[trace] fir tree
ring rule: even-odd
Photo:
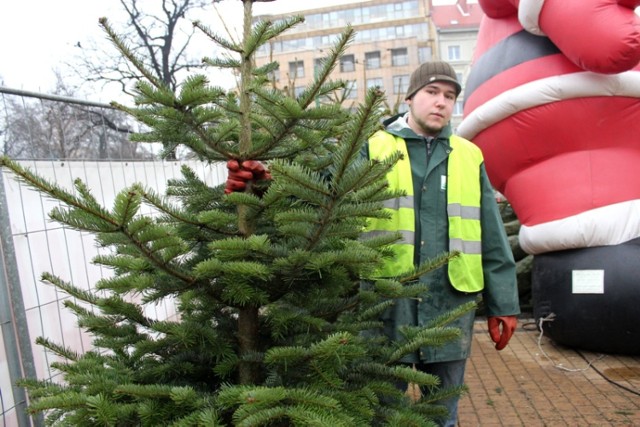
[[[436,377],[394,363],[422,346],[439,345],[458,336],[458,331],[445,325],[473,307],[466,306],[423,328],[406,327],[404,342],[394,344],[381,334],[380,314],[398,298],[416,298],[427,291],[416,278],[448,261],[448,254],[389,280],[367,280],[383,258],[392,255],[387,246],[399,237],[393,233],[365,241],[359,236],[367,218],[383,216],[382,202],[392,196],[383,177],[401,154],[382,161],[368,162],[359,154],[368,136],[378,128],[384,94],[373,88],[354,114],[335,103],[316,105],[316,100],[345,90],[345,82],[329,80],[329,75],[354,34],[347,27],[314,80],[296,99],[267,85],[274,64],[255,69],[251,60],[256,49],[303,19],[295,16],[282,22],[251,23],[251,1],[245,0],[244,38],[239,45],[196,23],[215,42],[236,54],[237,59],[206,59],[210,65],[238,71],[241,80],[238,93],[223,91],[199,75],[185,80],[176,94],[146,71],[103,19],[102,25],[121,53],[148,78],[137,84],[136,109],[117,105],[147,125],[151,131],[133,136],[134,141],[162,142],[167,153],[186,147],[204,162],[251,159],[267,162],[274,179],[257,183],[242,193],[224,194],[222,187],[210,188],[186,167],[180,180],[171,181],[164,197],[138,184],[121,191],[110,209],[101,206],[80,180],[72,194],[4,157],[1,162],[21,180],[63,203],[50,214],[53,219],[75,229],[94,233],[98,244],[112,251],[93,260],[113,270],[113,276],[98,281],[95,293],[81,290],[60,278],[45,273],[43,280],[74,297],[64,304],[77,315],[79,325],[93,334],[93,349],[81,355],[41,337],[36,341],[65,360],[51,365],[63,374],[64,385],[26,378],[21,384],[29,390],[31,413],[44,413],[50,425],[157,426],[424,426],[445,410],[434,404],[435,400],[463,390],[449,390],[424,396],[415,403],[393,385],[401,380],[430,387],[437,385]],[[177,300],[179,318],[159,320],[145,316],[143,306],[167,299]],[[150,205],[161,215],[153,216],[140,214],[142,204]]]

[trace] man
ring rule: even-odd
[[[446,266],[425,275],[420,280],[428,285],[429,291],[421,300],[400,300],[384,317],[386,333],[398,339],[398,328],[403,325],[422,325],[464,303],[475,300],[480,292],[486,306],[490,335],[499,351],[506,346],[516,327],[519,308],[515,264],[495,199],[494,192],[486,173],[480,150],[470,142],[453,135],[449,123],[461,86],[452,67],[447,62],[435,61],[422,64],[412,73],[405,101],[410,110],[384,121],[385,130],[377,132],[368,141],[369,158],[384,157],[397,150],[405,153],[405,161],[400,161],[387,176],[392,188],[404,190],[413,200],[413,209],[398,209],[395,215],[403,217],[398,224],[415,224],[413,229],[401,230],[405,240],[399,243],[397,253],[402,254],[386,266],[389,276],[396,269],[402,271],[445,252],[457,250],[461,253]],[[453,324],[461,330],[461,339],[438,347],[424,348],[407,361],[418,369],[438,376],[444,388],[463,385],[466,361],[470,353],[475,313],[471,312]],[[440,425],[456,426],[458,398],[442,402],[449,411],[449,418]],[[375,222],[369,230],[389,230],[388,222]]]
[[[453,135],[449,123],[461,86],[452,67],[448,63],[436,61],[422,64],[412,73],[406,99],[409,111],[384,121],[385,130],[377,132],[368,140],[366,155],[370,158],[383,158],[398,150],[406,154],[387,175],[391,188],[404,190],[413,202],[412,209],[399,203],[390,203],[392,217],[406,227],[389,226],[389,221],[371,221],[368,232],[401,231],[405,240],[396,245],[398,255],[381,268],[381,276],[392,276],[443,253],[456,250],[461,253],[446,266],[424,275],[420,280],[428,285],[430,291],[419,300],[399,300],[383,317],[386,332],[392,339],[400,339],[399,328],[403,325],[423,325],[482,294],[487,311],[490,335],[499,351],[505,347],[516,328],[519,305],[514,261],[495,199],[494,192],[486,174],[480,150],[470,142]],[[461,338],[444,346],[424,348],[402,361],[439,377],[443,388],[463,385],[466,361],[470,353],[475,312],[471,312],[450,325],[461,329]],[[241,168],[236,161],[230,161],[226,192],[243,190],[246,181],[264,176],[265,170],[260,162],[245,161]],[[449,412],[449,418],[441,421],[443,426],[456,426],[458,398],[443,401]]]

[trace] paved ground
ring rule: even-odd
[[[508,347],[500,352],[495,350],[488,334],[485,320],[477,320],[471,358],[468,362],[465,379],[470,392],[461,398],[459,409],[459,427],[504,427],[589,426],[597,427],[614,426],[640,426],[640,357],[606,355],[566,348],[539,333],[533,320],[521,319],[518,328]]]

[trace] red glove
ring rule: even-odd
[[[506,347],[509,341],[517,327],[517,320],[516,316],[490,316],[488,319],[488,325],[490,336],[495,345],[496,350],[501,350]],[[500,329],[500,325],[502,325],[502,329]]]
[[[271,179],[270,173],[262,163],[258,161],[249,160],[243,161],[241,165],[237,160],[233,159],[227,162],[228,176],[224,190],[225,194],[229,194],[235,191],[243,191],[247,187],[247,183],[252,180]]]

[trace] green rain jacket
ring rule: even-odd
[[[430,141],[414,133],[408,126],[402,114],[384,121],[386,131],[405,140],[409,154],[413,180],[416,221],[415,264],[421,263],[449,251],[447,204],[446,189],[441,188],[442,177],[447,175],[447,158],[452,149],[449,143],[451,128],[446,126],[438,136]],[[482,192],[481,211],[482,243],[482,262],[485,286],[481,293],[488,316],[515,315],[520,314],[515,264],[492,188],[483,165],[480,174]],[[428,285],[429,291],[419,300],[401,299],[383,315],[386,334],[394,339],[401,340],[398,328],[403,325],[425,325],[433,319],[466,302],[477,300],[479,293],[464,293],[455,290],[449,282],[446,265],[423,276],[420,280]],[[402,360],[407,363],[448,361],[466,359],[470,353],[475,313],[471,312],[449,325],[461,329],[461,338],[448,343],[441,347],[428,347]],[[368,154],[368,146],[363,150]]]

